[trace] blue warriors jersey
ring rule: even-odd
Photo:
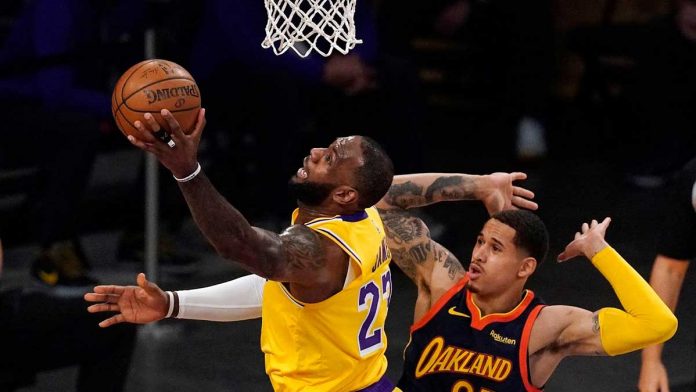
[[[388,306],[392,293],[391,274],[389,268],[391,255],[387,247],[382,223],[376,208],[369,208],[359,214],[320,218],[307,222],[306,226],[337,244],[349,257],[354,279],[346,285],[342,291],[319,303],[304,303],[293,297],[283,283],[268,281],[265,286],[263,299],[261,345],[265,356],[266,370],[276,391],[355,391],[377,384],[387,369],[385,322]],[[296,210],[293,216],[293,224],[297,216]]]
[[[398,385],[403,391],[502,392],[541,391],[530,382],[527,348],[532,327],[544,303],[527,289],[520,303],[510,312],[483,316],[465,287],[469,277],[465,277],[444,295],[438,301],[424,317],[411,327],[411,339],[404,353],[405,361],[403,373]]]

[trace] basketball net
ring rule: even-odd
[[[282,54],[289,49],[294,50],[300,57],[307,57],[311,52],[315,51],[325,57],[330,56],[334,49],[345,55],[358,44],[363,42],[355,37],[356,33],[354,19],[356,0],[264,0],[268,16],[268,21],[265,28],[266,37],[262,44],[264,48],[272,48],[276,55]]]

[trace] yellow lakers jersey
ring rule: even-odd
[[[383,224],[375,207],[356,214],[318,218],[304,225],[332,240],[347,253],[356,276],[352,282],[347,283],[342,291],[319,303],[304,303],[294,298],[282,283],[269,281],[265,285],[263,298],[261,344],[265,356],[266,370],[276,391],[355,391],[377,382],[387,369],[385,322],[388,306],[392,293],[391,275],[388,263],[392,259],[386,244]],[[293,224],[298,214],[297,209],[293,214]]]

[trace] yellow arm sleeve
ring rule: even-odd
[[[613,288],[625,311],[614,308],[602,308],[598,313],[602,346],[608,355],[617,355],[640,349],[646,346],[663,342],[671,338],[676,331],[678,322],[675,316],[643,278],[611,247],[607,246],[592,258],[592,263],[609,282]]]

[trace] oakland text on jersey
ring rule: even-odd
[[[418,361],[415,371],[416,378],[420,378],[427,375],[440,372],[470,374],[479,376],[500,382],[506,379],[509,375],[513,367],[512,362],[508,359],[449,345],[445,346],[444,338],[440,337],[436,337],[428,344],[422,352]]]

